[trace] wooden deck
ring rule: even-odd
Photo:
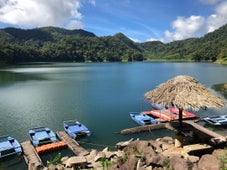
[[[120,131],[120,134],[129,134],[138,133],[142,132],[149,131],[166,128],[166,129],[173,130],[177,130],[179,127],[179,123],[178,121],[174,121],[172,122],[164,123],[148,125],[135,127],[127,129],[124,129]],[[188,130],[192,130],[193,132],[193,129],[203,133],[210,137],[212,139],[218,142],[215,143],[223,143],[227,142],[227,136],[223,136],[200,125],[196,123],[195,124],[195,120],[184,120],[183,123],[184,124],[182,128],[182,130],[185,130],[185,128]],[[187,125],[189,126],[186,126]]]
[[[23,149],[24,154],[23,155],[26,162],[28,166],[28,170],[40,170],[44,168],[44,166],[39,156],[36,152],[34,147],[33,146],[30,141],[26,141],[22,143],[21,144],[21,145]]]
[[[223,136],[217,133],[215,133],[215,132],[208,129],[198,124],[193,121],[187,120],[189,121],[183,121],[183,122],[192,126],[199,131],[204,133],[205,134],[206,134],[213,138],[222,138]]]
[[[56,132],[57,136],[62,140],[65,141],[69,148],[77,155],[86,155],[90,153],[85,149],[83,147],[79,146],[79,144],[67,134],[65,134],[67,133],[63,131],[60,131]]]

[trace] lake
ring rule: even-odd
[[[159,84],[165,82],[171,78],[178,75],[186,75],[193,76],[208,88],[215,84],[227,82],[227,65],[221,65],[210,63],[156,63],[135,62],[131,63],[43,63],[31,65],[5,66],[0,69],[0,135],[4,135],[9,134],[22,142],[29,139],[28,130],[33,127],[42,126],[47,126],[55,131],[59,131],[63,130],[63,120],[77,119],[86,125],[92,132],[91,136],[80,141],[88,143],[82,146],[89,148],[104,148],[105,146],[114,147],[117,142],[132,138],[151,139],[168,135],[174,135],[170,132],[165,130],[155,131],[151,133],[146,133],[124,136],[116,133],[123,129],[137,126],[129,117],[129,111],[142,111],[150,109],[150,105],[143,101],[144,94],[149,90],[156,88]],[[209,110],[206,112],[198,112],[197,114],[203,117],[211,114],[226,113],[227,107],[220,110]]]

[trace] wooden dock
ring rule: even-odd
[[[23,149],[24,154],[23,155],[26,162],[28,166],[28,170],[40,170],[44,168],[44,166],[39,156],[36,152],[34,147],[33,146],[30,141],[26,141],[22,143],[21,144],[21,145]]]
[[[223,136],[217,133],[215,133],[215,132],[208,129],[194,122],[194,121],[189,120],[187,121],[183,121],[183,122],[192,126],[199,131],[204,133],[205,134],[206,134],[211,137],[214,138],[222,138]]]
[[[67,133],[63,131],[60,131],[56,132],[57,136],[62,140],[65,141],[69,148],[77,155],[86,155],[90,153],[85,149],[83,147],[79,146],[79,144],[67,134],[65,134]]]
[[[172,130],[176,130],[176,132],[179,127],[179,122],[177,121],[172,121],[174,122],[169,122],[165,123],[155,124],[140,126],[132,128],[120,130],[120,134],[130,134],[143,132],[155,130],[167,128],[166,129]],[[183,130],[184,131],[186,127],[186,130],[190,130],[194,131],[196,130],[205,134],[208,136],[210,136],[210,138],[218,141],[217,143],[227,142],[227,136],[223,136],[200,125],[195,122],[195,120],[185,120],[181,123],[183,123],[183,126],[181,130]]]

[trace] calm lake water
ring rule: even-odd
[[[82,145],[87,148],[95,148],[107,146],[113,147],[118,142],[132,138],[151,139],[168,135],[174,135],[170,132],[165,130],[155,131],[151,133],[146,133],[124,136],[116,133],[123,129],[137,126],[130,118],[128,113],[131,111],[142,111],[150,109],[150,105],[143,101],[144,93],[155,88],[160,84],[177,75],[186,75],[193,76],[208,88],[215,84],[227,82],[227,65],[220,65],[209,63],[137,63],[58,63],[14,66],[0,68],[0,135],[4,135],[9,134],[22,142],[29,139],[28,130],[33,127],[42,126],[47,126],[55,131],[59,131],[63,130],[63,126],[62,121],[70,119],[76,119],[84,123],[92,132],[91,136],[80,141],[93,144]],[[200,116],[205,116],[216,113],[226,113],[227,107],[220,110],[209,110],[205,112],[196,113]]]

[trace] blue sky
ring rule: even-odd
[[[0,0],[0,28],[13,27],[28,29],[47,26],[55,26],[70,29],[83,29],[92,32],[98,36],[104,36],[113,35],[119,32],[121,32],[131,39],[137,42],[141,42],[159,40],[166,43],[171,41],[180,40],[193,37],[200,37],[209,32],[211,32],[227,23],[227,0]]]

